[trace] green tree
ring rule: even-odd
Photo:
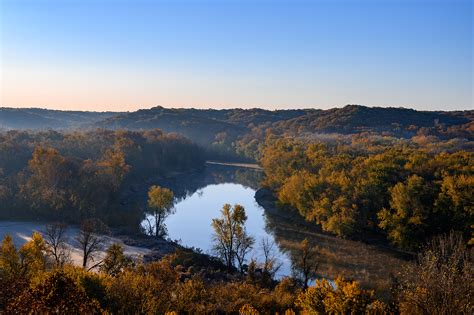
[[[154,226],[149,221],[147,227],[149,234],[153,234],[157,237],[161,237],[167,234],[166,227],[164,220],[173,212],[174,202],[174,196],[173,192],[169,189],[153,185],[155,186],[151,186],[148,192],[148,209],[149,213],[153,216],[154,220]]]

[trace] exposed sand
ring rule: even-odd
[[[18,248],[31,239],[32,233],[37,232],[42,233],[45,229],[46,223],[9,221],[0,221],[0,236],[2,240],[7,233],[12,237],[16,247]],[[104,240],[103,245],[103,250],[96,255],[93,262],[89,264],[92,265],[104,257],[107,248],[114,243],[118,243],[122,245],[126,255],[138,260],[142,260],[143,256],[147,254],[150,254],[151,250],[145,248],[125,245],[122,240],[113,237],[103,236]],[[82,254],[78,243],[75,239],[78,233],[78,228],[73,226],[68,227],[66,234],[67,236],[67,243],[70,249],[70,254],[73,264],[78,265],[82,265]]]

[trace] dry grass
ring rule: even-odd
[[[345,278],[357,280],[366,288],[374,289],[379,296],[385,298],[389,296],[391,284],[391,276],[396,275],[407,262],[403,254],[392,249],[383,248],[375,245],[370,245],[357,241],[342,239],[321,232],[316,225],[307,222],[296,214],[290,214],[282,210],[273,209],[266,212],[268,226],[274,234],[279,247],[288,253],[292,259],[298,255],[298,245],[306,237],[312,246],[313,250],[317,252],[318,275],[325,278],[333,279],[342,274]]]

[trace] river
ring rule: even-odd
[[[380,292],[388,292],[391,284],[390,279],[406,262],[406,256],[375,241],[368,244],[356,241],[342,239],[321,232],[316,224],[307,222],[291,210],[279,209],[271,198],[255,199],[255,194],[260,185],[263,174],[262,170],[231,166],[208,164],[203,171],[167,177],[154,178],[131,187],[129,193],[123,195],[124,201],[132,205],[140,201],[143,207],[146,202],[146,191],[150,185],[159,185],[172,189],[176,197],[175,210],[165,221],[168,231],[168,237],[173,240],[178,240],[181,245],[200,249],[206,253],[212,254],[212,219],[220,216],[220,211],[225,203],[243,205],[248,217],[246,224],[247,232],[255,238],[256,244],[248,257],[262,261],[261,239],[265,238],[275,243],[274,254],[282,265],[276,276],[280,277],[292,274],[292,264],[299,256],[298,244],[304,239],[308,239],[316,255],[314,263],[318,265],[317,276],[334,280],[338,275],[357,280],[365,287],[376,289]],[[40,230],[44,227],[26,223],[0,222],[0,236],[7,233],[16,235],[15,240],[18,246],[27,239],[31,232]],[[131,211],[130,218],[122,220],[125,223],[140,222],[146,218],[146,213]],[[126,247],[128,253],[140,256],[147,254],[146,250],[140,248]]]
[[[263,250],[261,244],[264,239],[273,244],[273,255],[277,258],[277,263],[281,266],[277,273],[278,278],[279,277],[291,274],[291,260],[275,243],[275,238],[272,232],[267,229],[267,221],[264,209],[258,205],[255,199],[255,190],[237,183],[221,183],[217,184],[211,184],[201,188],[185,198],[181,199],[175,206],[174,213],[166,219],[166,225],[169,237],[188,247],[193,247],[201,249],[204,253],[214,254],[212,250],[213,244],[212,240],[213,232],[211,224],[213,218],[218,218],[223,205],[227,203],[232,205],[239,204],[244,207],[248,218],[245,225],[247,233],[255,239],[255,243],[254,247],[247,257],[249,259],[253,258],[260,262],[264,261]]]

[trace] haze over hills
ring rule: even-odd
[[[61,129],[94,128],[138,130],[159,128],[166,132],[175,132],[180,133],[201,144],[207,144],[216,140],[216,135],[224,133],[227,139],[233,139],[250,131],[255,127],[270,127],[281,132],[304,133],[335,133],[348,134],[364,132],[384,132],[399,137],[410,137],[419,132],[420,128],[429,129],[440,137],[460,137],[472,140],[474,131],[474,111],[420,111],[403,108],[368,107],[359,105],[348,105],[342,108],[335,108],[327,110],[311,109],[288,110],[240,109],[197,109],[157,107],[130,112],[97,112],[52,110],[31,108],[27,109],[0,108],[0,127],[4,129]]]
[[[68,111],[33,108],[10,108],[2,107],[0,110],[0,128],[7,129],[64,129],[79,128],[85,124],[105,119],[118,114],[117,112],[98,112],[76,111]]]

